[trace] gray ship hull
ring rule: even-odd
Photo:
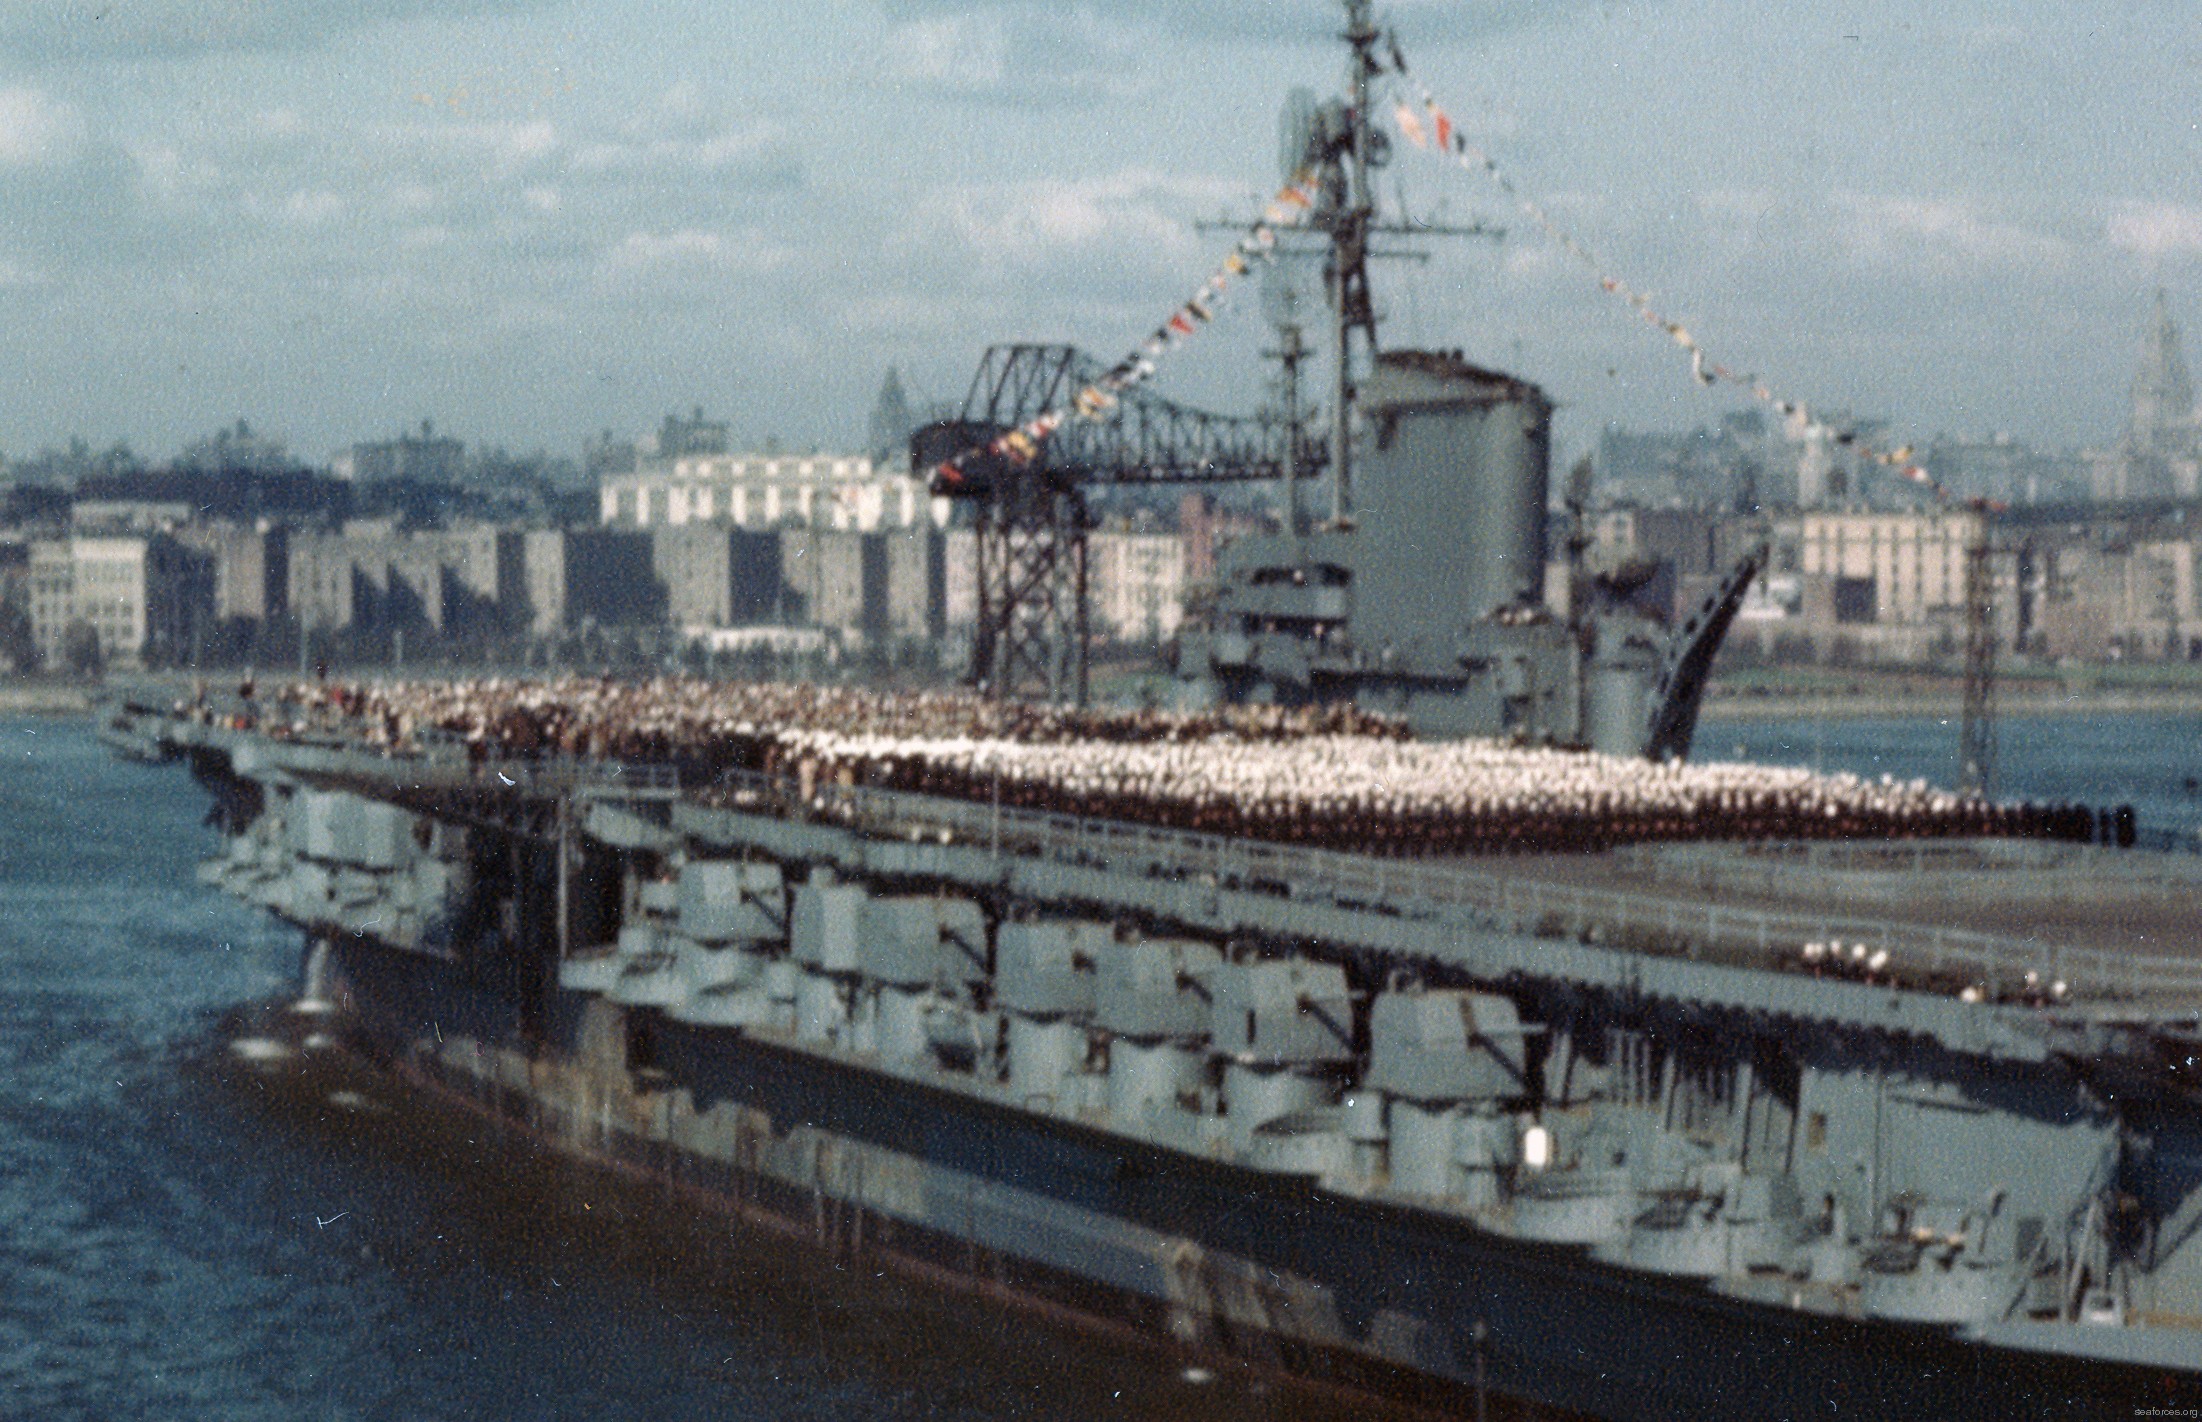
[[[1163,1344],[1358,1393],[1474,1416],[1479,1394],[1599,1417],[2131,1417],[2138,1409],[2202,1404],[2192,1375],[1981,1344],[1947,1328],[1805,1314],[1598,1262],[1579,1248],[1506,1239],[1431,1212],[1333,1194],[1308,1181],[1234,1165],[933,1087],[767,1034],[698,1028],[645,1012],[649,1091],[628,1093],[612,1073],[590,1066],[589,998],[552,989],[534,1042],[508,976],[471,972],[358,937],[334,942],[328,963],[359,1041],[400,1068],[584,1157],[643,1173],[840,1255],[874,1259],[1103,1328],[1131,1329]]]

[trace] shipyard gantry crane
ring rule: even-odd
[[[1087,491],[1097,486],[1183,485],[1310,478],[1322,470],[1327,456],[1293,422],[1278,416],[1232,417],[1191,409],[1138,387],[1127,392],[1104,419],[1067,421],[1025,462],[983,452],[996,437],[1046,412],[1068,408],[1078,391],[1107,377],[1107,366],[1070,345],[1010,344],[987,349],[957,417],[922,427],[911,436],[912,468],[930,469],[959,454],[961,478],[932,490],[975,507],[978,607],[971,669],[972,681],[992,695],[1082,704],[1087,695],[1089,631],[1087,604]]]
[[[1997,640],[1994,616],[1994,552],[1987,510],[1980,509],[1977,532],[1965,551],[1964,585],[1965,615],[1965,655],[1960,757],[1962,788],[1985,796],[1992,794],[1997,746],[1995,708]]]

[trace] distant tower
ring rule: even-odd
[[[2181,349],[2180,333],[2171,316],[2167,292],[2159,288],[2152,321],[2144,335],[2140,363],[2133,386],[2129,445],[2138,451],[2169,454],[2194,441],[2196,402],[2194,387]]]
[[[2133,384],[2129,423],[2123,443],[2125,498],[2195,497],[2198,462],[2202,462],[2202,416],[2198,416],[2195,388],[2182,352],[2179,329],[2171,317],[2167,292],[2159,288],[2152,317],[2144,333],[2138,369]]]
[[[896,368],[890,367],[869,420],[867,448],[876,464],[892,463],[899,454],[906,457],[908,443],[916,422],[912,414]]]

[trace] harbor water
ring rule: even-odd
[[[2141,829],[2182,841],[2188,849],[2202,849],[2202,715],[2011,715],[1999,719],[1993,792],[1996,796],[2105,807],[2132,806]],[[1959,724],[1954,716],[1708,721],[1699,728],[1696,757],[1746,760],[1905,780],[1922,778],[1940,786],[1957,783]]]
[[[1163,1354],[896,1278],[864,1276],[641,1185],[565,1162],[467,1112],[419,1101],[339,1057],[255,1060],[272,1049],[235,1010],[295,987],[298,936],[193,879],[195,862],[218,849],[203,795],[182,769],[116,762],[79,719],[0,718],[0,1417],[63,1419],[612,1419],[993,1419],[1343,1417],[1334,1403],[1228,1374],[1207,1378]]]
[[[333,1053],[280,1056],[245,1009],[281,997],[296,983],[298,937],[193,879],[194,864],[217,848],[202,795],[181,770],[119,763],[98,746],[84,720],[0,718],[0,1415],[47,1418],[825,1418],[1323,1417],[1370,1414],[1231,1374],[1207,1378],[1162,1353],[901,1280],[847,1269],[635,1183],[562,1161],[472,1115],[421,1101]],[[2013,719],[2003,727],[2003,794],[2135,806],[2145,827],[2202,828],[2200,717]],[[1953,773],[1955,728],[1922,720],[1708,724],[1699,753],[1947,781]]]

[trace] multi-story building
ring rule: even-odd
[[[1980,439],[1938,435],[1928,446],[1921,462],[1940,488],[1956,499],[1980,499],[2012,506],[2049,504],[2082,501],[2090,497],[2090,473],[2086,455],[2036,451],[2007,434],[1997,433]]]
[[[2033,557],[2040,588],[2034,618],[2034,649],[2053,658],[2095,661],[2106,659],[2192,660],[2202,656],[2202,608],[2197,605],[2198,543],[2188,538],[2080,537],[2036,544]]]
[[[337,472],[342,476],[362,483],[404,480],[425,484],[451,484],[460,481],[465,469],[465,448],[462,440],[436,434],[432,420],[423,419],[417,434],[407,433],[392,440],[358,443],[337,460]]]
[[[1186,546],[1176,533],[1128,530],[1102,530],[1088,535],[1089,608],[1094,631],[1118,643],[1156,645],[1175,635],[1183,617],[1186,582]]]
[[[1795,500],[1800,447],[1755,409],[1728,413],[1716,428],[1678,433],[1638,433],[1611,427],[1602,432],[1593,462],[1600,501],[1660,509],[1722,510]]]
[[[1724,568],[1718,560],[1718,532],[1722,521],[1714,515],[1690,509],[1650,509],[1627,507],[1601,510],[1592,517],[1591,562],[1599,569],[1612,569],[1635,559],[1669,564],[1678,576],[1708,575]]]
[[[860,454],[684,453],[643,460],[633,472],[606,472],[599,484],[599,517],[605,530],[648,532],[673,623],[696,629],[770,622],[808,624],[835,630],[851,640],[869,642],[935,636],[944,623],[947,567],[941,535],[948,507],[894,461],[884,465]],[[756,536],[770,536],[776,559]]]
[[[1981,515],[1970,510],[1943,509],[1902,513],[1806,512],[1798,516],[1799,572],[1837,579],[1837,604],[1844,602],[1843,583],[1870,585],[1847,596],[1870,600],[1874,623],[1886,626],[1919,626],[1963,617],[1966,553],[1981,540]]]
[[[469,635],[492,635],[518,629],[526,620],[525,539],[520,529],[476,522],[413,535],[412,543],[432,550],[439,563],[448,630]]]
[[[64,634],[74,615],[74,567],[72,542],[67,538],[34,540],[29,546],[27,568],[28,609],[35,643],[41,659],[50,667],[61,661]]]
[[[1196,491],[1183,494],[1177,507],[1177,529],[1184,546],[1185,578],[1188,583],[1205,583],[1215,579],[1217,553],[1237,537],[1275,531],[1276,524],[1267,515],[1224,506],[1210,493]]]
[[[885,632],[890,638],[928,641],[940,637],[946,629],[946,538],[943,532],[926,522],[877,534],[886,553]]]
[[[787,619],[837,629],[865,641],[882,636],[887,622],[886,607],[887,557],[884,539],[878,535],[822,529],[795,528],[780,532],[781,568],[787,590]]]
[[[375,612],[375,597],[361,566],[365,540],[357,534],[305,533],[291,539],[286,572],[286,606],[302,628],[320,630],[348,628],[371,619]]]
[[[400,537],[384,542],[372,560],[363,560],[363,573],[379,592],[381,604],[373,621],[379,626],[393,631],[422,631],[436,634],[455,629],[463,621],[454,596],[456,589],[445,553],[436,540]]]
[[[203,473],[245,472],[279,473],[295,469],[296,465],[283,441],[254,430],[246,420],[240,418],[233,426],[187,444],[176,462],[178,468]]]
[[[19,672],[33,669],[37,658],[36,645],[29,628],[29,544],[19,539],[0,537],[0,672]]]
[[[876,468],[899,463],[906,466],[909,458],[909,440],[918,423],[895,368],[889,368],[867,426],[867,448]]]
[[[456,637],[493,637],[522,629],[530,619],[525,537],[520,531],[481,524],[447,530],[403,531],[387,520],[350,522],[341,533],[295,534],[288,548],[286,598],[288,609],[304,628],[320,632],[341,629],[444,634]]]
[[[875,647],[936,637],[947,627],[947,535],[924,523],[905,527],[866,532],[825,529],[785,529],[778,534],[782,591],[777,620],[830,629],[847,644]]]
[[[214,611],[213,561],[165,534],[145,535],[83,535],[33,544],[30,560],[32,634],[49,665],[65,660],[70,629],[81,623],[96,636],[102,659],[109,664],[138,667],[179,665],[189,660]]]
[[[945,628],[953,633],[967,633],[976,626],[978,618],[977,533],[969,526],[946,529],[942,535],[942,614]]]
[[[212,560],[214,575],[214,616],[219,622],[242,621],[261,624],[283,617],[287,609],[290,530],[264,520],[254,526],[223,522],[186,523],[174,530],[177,539]]]
[[[2132,392],[2128,424],[2113,471],[2117,483],[2106,492],[2117,501],[2192,499],[2202,492],[2202,409],[2182,351],[2179,331],[2170,314],[2168,293],[2160,290],[2146,330]]]
[[[920,482],[906,473],[884,473],[867,456],[747,454],[694,456],[649,462],[635,472],[606,474],[600,482],[600,522],[607,527],[646,530],[699,523],[747,529],[814,528],[868,532],[946,521],[945,501],[935,501]]]
[[[709,525],[656,529],[649,535],[655,578],[664,590],[665,619],[680,628],[722,628],[774,621],[782,610],[782,550],[779,536]]]
[[[604,627],[627,627],[657,624],[667,617],[667,596],[654,567],[654,539],[646,533],[601,529],[532,530],[524,535],[523,554],[530,633],[539,637],[559,636],[590,623]]]
[[[655,454],[668,458],[705,455],[725,455],[730,447],[730,428],[724,420],[707,419],[701,406],[696,406],[688,418],[670,412],[664,417],[655,441]]]
[[[187,499],[88,498],[80,495],[70,507],[70,524],[75,531],[86,533],[147,533],[175,531],[192,518],[196,507]]]

